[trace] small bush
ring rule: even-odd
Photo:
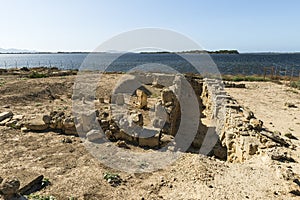
[[[294,88],[300,89],[300,80],[298,81],[294,81],[290,83],[290,86]]]
[[[113,187],[120,185],[122,180],[118,174],[110,173],[111,172],[106,172],[103,177],[107,182],[111,184],[111,186],[115,186]]]
[[[42,74],[37,72],[33,72],[27,76],[30,78],[43,78],[48,77],[44,74]]]

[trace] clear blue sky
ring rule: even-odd
[[[193,39],[204,48],[209,50],[226,49],[237,49],[242,52],[275,51],[293,52],[300,51],[300,0],[294,0],[180,0],[94,0],[42,0],[0,0],[0,48],[11,48],[28,49],[42,51],[91,51],[104,41],[122,32],[145,27],[152,27],[165,28],[177,31]]]

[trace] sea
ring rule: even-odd
[[[221,74],[235,75],[239,74],[246,75],[262,75],[265,73],[270,74],[272,67],[276,74],[284,76],[300,76],[300,53],[251,53],[229,54],[212,54],[208,55],[196,54],[186,54],[184,58],[178,54],[170,53],[120,53],[117,55],[113,53],[99,53],[95,54],[83,53],[36,53],[32,54],[0,54],[0,68],[5,69],[11,68],[32,67],[56,67],[62,69],[82,69],[87,67],[95,69],[99,68],[104,69],[107,71],[121,71],[125,72],[135,67],[151,63],[158,66],[167,66],[181,72],[197,72],[193,64],[201,62],[208,67],[216,67]]]

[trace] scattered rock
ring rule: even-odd
[[[76,127],[74,120],[74,118],[72,117],[68,117],[62,120],[62,129],[64,133],[64,134],[69,135],[78,135]]]
[[[13,114],[10,110],[9,112],[4,112],[0,113],[0,122],[8,118],[10,118],[14,115]]]
[[[72,143],[73,142],[72,139],[68,138],[68,137],[64,138],[63,138],[61,142],[64,143]]]
[[[283,134],[288,138],[291,139],[298,140],[297,136],[296,138],[292,133],[285,133],[287,134]]]
[[[16,120],[12,120],[14,119],[11,120],[5,124],[5,126],[14,128],[18,128],[17,125],[18,121]]]
[[[286,153],[288,152],[285,152],[281,153],[283,152],[274,151],[273,153],[272,151],[271,158],[272,160],[276,160],[282,162],[295,162],[295,160]]]
[[[25,127],[30,130],[37,131],[41,131],[45,130],[50,126],[43,121],[43,116],[36,116],[36,118],[29,121],[25,123]]]
[[[121,148],[130,149],[130,147],[125,143],[127,142],[119,140],[116,142],[116,146],[120,147]]]
[[[50,124],[50,123],[52,119],[52,117],[48,115],[43,115],[43,118],[42,118],[45,124]]]
[[[130,115],[130,121],[131,121],[136,124],[140,126],[143,126],[143,117],[142,113],[134,113]]]
[[[294,103],[288,102],[286,102],[285,105],[286,107],[291,108],[297,108],[297,107]]]
[[[0,122],[0,126],[5,126],[11,119],[12,118],[7,118],[5,119]]]
[[[280,134],[277,134],[274,132],[261,131],[260,134],[267,137],[280,144],[287,147],[291,145],[285,140],[278,135]]]
[[[23,186],[23,187],[19,189],[20,194],[23,195],[28,195],[35,192],[39,190],[43,187],[43,181],[44,177],[45,176],[41,175],[39,176],[38,176],[28,183]]]
[[[27,129],[29,128],[23,127],[21,128],[21,132],[24,132],[22,133],[27,132],[31,130]]]

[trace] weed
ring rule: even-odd
[[[113,187],[120,185],[122,180],[118,174],[110,173],[111,172],[106,172],[103,177],[106,181],[107,179],[107,182],[111,184],[111,186],[115,186]]]
[[[42,182],[44,183],[42,184],[48,185],[52,184],[51,183],[49,179],[50,178],[44,178]]]
[[[0,81],[0,87],[5,85],[7,83],[4,81]]]

